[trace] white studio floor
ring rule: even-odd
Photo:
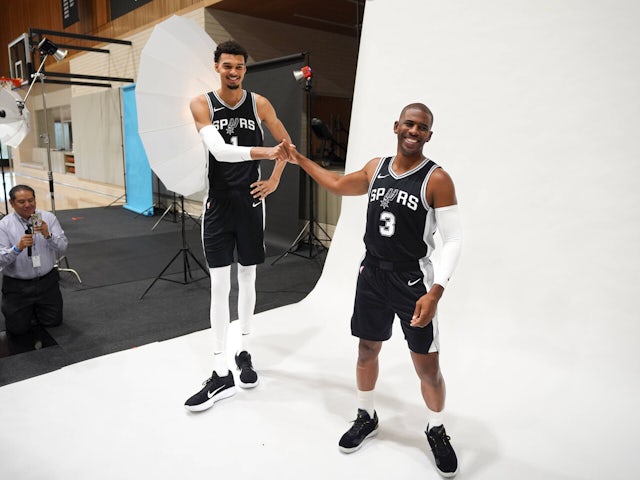
[[[186,411],[182,404],[211,372],[210,330],[90,360],[47,374],[0,388],[0,466],[3,479],[134,479],[229,478],[235,474],[255,479],[438,478],[423,432],[426,420],[416,379],[401,335],[397,332],[383,349],[376,405],[381,420],[379,434],[354,455],[340,454],[336,442],[355,416],[354,367],[356,342],[348,332],[349,301],[326,303],[313,293],[306,301],[256,316],[253,354],[262,382],[255,390],[245,390],[197,415]],[[541,364],[524,349],[504,350],[474,346],[474,340],[452,324],[441,328],[443,370],[447,381],[449,419],[446,425],[459,456],[461,470],[457,478],[492,479],[568,479],[637,478],[638,468],[630,444],[622,440],[638,426],[632,422],[626,425],[620,412],[588,411],[593,399],[583,397],[582,378],[574,378],[567,387],[567,368],[548,368],[564,359],[547,357],[549,365]],[[543,383],[532,371],[545,370]]]

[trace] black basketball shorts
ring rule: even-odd
[[[264,202],[253,198],[248,190],[231,190],[208,198],[205,205],[204,217],[202,231],[202,239],[207,263],[210,268],[221,267],[231,265],[234,261],[234,250],[237,251],[237,262],[244,266],[256,265],[264,262],[265,258],[264,233]]]
[[[368,264],[366,260],[361,265],[357,283],[354,310],[351,321],[351,327],[352,335],[362,339],[374,341],[385,341],[391,338],[394,319],[396,315],[400,318],[401,326],[409,348],[412,352],[424,354],[439,351],[439,344],[437,322],[437,313],[429,324],[423,328],[410,326],[415,307],[416,301],[427,292],[424,276],[416,261],[416,268],[408,271],[394,271],[381,268]]]

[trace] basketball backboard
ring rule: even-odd
[[[13,78],[18,78],[22,80],[22,85],[29,84],[31,75],[33,71],[32,55],[30,47],[28,34],[24,33],[9,43],[8,48],[10,72],[10,76]]]

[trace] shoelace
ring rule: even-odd
[[[212,382],[213,380],[213,376],[210,377],[203,382],[202,385],[205,386]]]
[[[451,436],[444,434],[439,434],[431,436],[434,442],[434,447],[438,455],[443,456],[449,455],[451,449],[449,441]]]
[[[353,425],[350,429],[349,431],[350,433],[355,435],[359,434],[362,429],[371,421],[371,419],[367,420],[364,416],[359,416],[354,420],[353,421]]]

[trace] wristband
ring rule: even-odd
[[[14,251],[19,254],[21,252],[15,244],[13,247],[13,249]]]

